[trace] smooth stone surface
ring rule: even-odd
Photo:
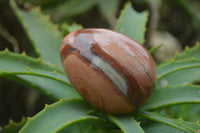
[[[61,47],[61,59],[63,63],[63,66],[70,81],[74,87],[81,95],[85,100],[94,106],[103,111],[107,113],[114,114],[120,114],[129,113],[133,111],[137,108],[144,104],[145,101],[149,98],[151,94],[154,89],[156,82],[156,69],[155,64],[151,56],[145,48],[138,43],[132,39],[124,35],[110,30],[102,29],[84,29],[73,32],[68,35],[63,39],[63,43]]]

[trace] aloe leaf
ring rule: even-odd
[[[62,81],[67,83],[70,84],[64,73],[59,69],[55,66],[52,66],[45,63],[44,62],[42,59],[37,59],[30,57],[29,57],[24,54],[18,54],[10,52],[8,50],[4,50],[6,51],[0,52],[0,59],[1,57],[0,64],[1,62],[0,69],[0,75],[7,75],[12,74],[10,75],[23,74],[36,75],[40,76],[44,76]]]
[[[116,15],[118,10],[119,4],[120,1],[118,0],[108,0],[110,1],[106,0],[97,0],[97,4],[102,15],[104,17],[108,19],[112,18],[113,17]]]
[[[25,53],[19,54],[11,52],[6,49],[7,50],[1,51],[0,52],[0,58],[1,66],[0,64],[1,69],[0,70],[6,69],[6,71],[16,71],[26,69],[40,70],[53,71],[57,72],[61,74],[64,74],[64,72],[55,65],[50,65],[45,62],[44,61],[43,59],[39,58],[38,59],[27,56]],[[12,70],[13,69],[15,70]]]
[[[19,82],[29,87],[34,88],[38,90],[44,94],[56,100],[61,98],[70,98],[74,97],[76,98],[80,97],[74,89],[70,84],[64,73],[61,70],[54,66],[49,65],[45,63],[44,63],[42,59],[37,59],[30,57],[29,57],[24,54],[19,55],[21,54],[12,53],[6,50],[7,51],[0,52],[0,76],[6,78]]]
[[[188,122],[184,121],[181,119],[177,119],[167,118],[155,113],[146,112],[144,111],[139,111],[141,112],[137,112],[137,114],[143,117],[157,122],[162,123],[175,128],[188,133],[196,133],[200,128],[199,120],[198,122]]]
[[[124,34],[130,37],[135,40],[141,44],[144,44],[145,40],[144,38],[146,29],[146,24],[148,20],[148,12],[146,11],[139,13],[135,11],[132,7],[130,2],[128,2],[125,6],[123,10],[122,10],[118,21],[116,26],[115,30]]]
[[[144,129],[145,133],[184,133],[186,132],[177,129],[163,124],[157,123],[156,124],[152,124],[149,126],[145,128]]]
[[[200,43],[198,42],[196,42],[195,46],[191,47],[193,48],[186,47],[184,51],[180,53],[176,53],[175,57],[173,58],[174,60],[189,59],[191,58],[200,59],[200,51],[199,53],[200,49]]]
[[[59,20],[71,17],[77,15],[82,14],[84,12],[88,11],[90,9],[95,6],[96,2],[96,0],[83,0],[85,1],[79,0],[67,0],[69,1],[64,1],[60,4],[53,9],[55,10],[48,11],[46,12],[52,13],[52,19],[55,20]]]
[[[70,33],[72,32],[83,28],[82,25],[77,25],[79,24],[73,23],[72,25],[66,24],[68,23],[63,23],[61,27],[62,33],[63,31],[63,36],[65,36]]]
[[[192,66],[198,66],[200,62],[200,60],[190,59],[188,60],[181,60],[175,61],[173,60],[167,63],[161,65],[157,67],[157,75],[158,79],[161,79],[163,76],[168,74],[169,73],[173,73],[173,72],[183,68],[186,68]]]
[[[59,132],[60,133],[122,133],[122,131],[113,124],[109,122],[105,121],[86,121],[77,123],[71,125]]]
[[[188,85],[184,85],[186,86],[178,86],[166,87],[162,89],[156,89],[152,96],[140,109],[154,110],[168,106],[170,106],[183,103],[200,103],[200,86]]]
[[[155,52],[160,48],[164,45],[163,44],[159,44],[161,45],[158,45],[149,50],[149,52],[152,56],[154,53]]]
[[[174,118],[180,118],[180,116],[183,120],[190,121],[195,121],[200,120],[200,113],[199,115],[200,108],[200,104],[183,104],[179,105],[173,106],[169,108],[169,115],[173,117]]]
[[[0,130],[1,133],[18,133],[19,131],[26,122],[27,121],[23,118],[20,122],[15,122],[12,120],[9,121],[8,125],[6,125],[6,126],[1,129],[3,130]]]
[[[108,119],[119,127],[120,127],[120,128],[123,132],[124,133],[144,133],[143,129],[140,127],[140,123],[136,121],[133,117],[127,116],[120,116],[108,115]]]
[[[56,80],[51,79],[43,77],[34,76],[28,75],[16,75],[18,76],[14,76],[4,77],[20,83],[28,87],[33,88],[39,91],[43,94],[49,97],[53,100],[56,101],[60,99],[61,98],[66,99],[77,98],[81,98],[81,97],[74,88]]]
[[[0,72],[0,76],[3,77],[5,77],[17,75],[29,75],[33,76],[44,77],[49,78],[55,80],[59,82],[61,82],[71,87],[71,85],[65,75],[60,74],[55,72],[51,72],[38,70],[32,71],[34,70],[24,70],[23,72],[23,70],[19,72],[17,71],[9,71],[1,70]]]
[[[20,130],[20,133],[28,133],[26,132],[33,133],[52,133],[59,132],[63,130],[72,124],[80,122],[93,121],[93,122],[98,121],[106,121],[98,118],[99,117],[92,116],[85,114],[91,109],[86,105],[85,101],[72,99],[73,100],[62,100],[56,103],[51,105],[47,105],[43,110],[33,117],[29,119],[28,120],[24,127]]]
[[[11,6],[15,12],[22,24],[29,37],[29,38],[32,42],[33,46],[34,46],[36,51],[47,63],[51,64],[55,64],[60,68],[62,69],[62,67],[60,59],[60,53],[59,55],[60,50],[60,46],[62,42],[62,36],[58,29],[56,25],[52,24],[49,19],[49,17],[42,14],[39,8],[35,8],[28,12],[26,12],[17,8],[16,4],[12,1],[11,4]]]
[[[160,88],[165,87],[168,85],[182,85],[190,83],[194,83],[200,79],[200,70],[199,72],[200,64],[200,60],[191,59],[189,60],[184,60],[172,61],[162,65],[158,67],[157,68],[157,84],[156,88]]]

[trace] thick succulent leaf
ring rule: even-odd
[[[73,25],[66,24],[68,23],[63,23],[61,27],[62,33],[63,31],[63,36],[65,36],[70,33],[72,32],[83,28],[82,26],[75,23],[71,24]]]
[[[108,119],[119,127],[120,127],[123,132],[124,133],[144,133],[143,129],[140,127],[140,123],[136,121],[133,117],[122,115],[124,116],[120,116],[108,115]]]
[[[169,108],[169,115],[173,117],[174,118],[180,118],[180,116],[183,120],[190,121],[195,121],[200,120],[200,112],[199,114],[200,108],[200,104],[182,104],[184,105],[179,105],[173,106]]]
[[[145,104],[145,105],[140,108],[141,110],[146,109],[150,110],[154,110],[168,106],[170,106],[183,103],[200,103],[200,86],[188,85],[184,85],[186,86],[178,86],[166,87],[162,89],[156,89],[152,96]]]
[[[23,118],[20,122],[17,123],[12,120],[9,121],[8,125],[7,125],[0,130],[1,133],[18,133],[19,131],[26,122],[27,121]]]
[[[144,38],[146,29],[146,24],[148,20],[148,13],[147,11],[139,13],[135,11],[132,7],[130,2],[128,2],[125,6],[121,13],[115,29],[115,30],[124,34],[130,37],[138,42],[142,44],[144,44],[145,40]]]
[[[62,36],[58,29],[55,25],[51,23],[48,16],[45,16],[41,13],[39,8],[36,8],[28,12],[18,9],[14,2],[12,1],[11,3],[12,7],[25,29],[28,35],[34,46],[36,51],[47,63],[51,64],[55,64],[60,68],[62,69],[61,61],[60,60],[60,56],[59,51],[60,53],[60,47],[62,40]]]
[[[39,0],[22,0],[23,2],[32,4],[33,5],[40,5],[44,3],[49,3],[53,0],[47,0],[43,1]]]
[[[154,53],[155,52],[160,48],[164,45],[163,44],[159,44],[161,45],[158,45],[149,50],[149,52],[152,56]]]
[[[154,124],[150,124],[152,125],[145,128],[144,129],[145,133],[184,133],[186,132],[177,129],[163,124],[158,123]]]
[[[106,121],[97,117],[88,115],[86,113],[91,109],[86,105],[85,101],[72,99],[73,100],[62,100],[56,103],[51,105],[47,105],[42,111],[33,117],[29,119],[28,120],[24,127],[20,130],[20,133],[52,133],[59,132],[63,130],[72,124],[80,122],[86,122],[91,121],[91,123],[94,122],[99,121],[106,122]]]
[[[42,59],[37,59],[29,57],[24,54],[20,55],[21,54],[12,53],[6,50],[7,51],[0,52],[0,76],[3,77],[19,82],[29,87],[34,88],[35,88],[44,94],[54,99],[66,98],[70,98],[75,97],[75,98],[80,97],[79,95],[70,84],[64,73],[61,70],[54,66],[49,65],[45,63],[44,63]]]
[[[69,1],[64,1],[59,5],[58,5],[53,9],[55,10],[48,11],[46,12],[52,13],[52,19],[57,21],[62,19],[70,17],[81,14],[84,12],[88,11],[90,9],[95,6],[96,2],[96,0],[68,0]]]
[[[30,57],[29,57],[24,54],[19,55],[21,54],[12,53],[7,50],[0,52],[0,59],[1,57],[0,64],[1,62],[0,69],[0,73],[2,76],[12,74],[12,75],[21,74],[25,74],[42,76],[55,79],[55,80],[59,80],[68,84],[70,84],[64,73],[59,69],[55,66],[49,65],[45,63],[44,62],[42,59],[37,59]]]
[[[96,121],[92,123],[91,122],[90,120],[89,122],[83,121],[85,122],[81,122],[73,124],[61,131],[58,133],[122,133],[122,131],[114,125],[112,123],[104,121]]]
[[[198,42],[197,41],[196,45],[191,48],[187,47],[186,47],[184,51],[180,53],[176,53],[175,57],[173,58],[174,60],[189,59],[191,58],[200,59],[200,43]]]
[[[77,98],[81,98],[81,97],[74,88],[56,80],[48,78],[38,76],[26,75],[9,76],[11,75],[7,76],[9,77],[4,77],[20,83],[28,87],[33,88],[39,91],[46,96],[47,96],[53,100],[56,101],[60,99],[61,98],[66,99]]]
[[[157,75],[158,79],[161,79],[163,76],[168,74],[169,73],[173,73],[173,72],[183,68],[186,68],[192,66],[198,66],[200,62],[200,60],[190,59],[188,60],[183,60],[175,61],[173,60],[169,62],[164,64],[157,67]]]
[[[110,1],[106,0],[97,0],[97,3],[100,11],[103,17],[107,18],[108,19],[109,19],[115,16],[116,15],[118,10],[119,4],[120,1],[118,0],[108,0]]]
[[[190,83],[195,83],[193,82],[199,81],[200,77],[200,70],[199,72],[200,66],[200,60],[191,59],[189,60],[184,60],[172,61],[168,63],[162,65],[158,67],[157,68],[157,83],[156,88],[160,88],[165,87],[168,85],[182,85]]]
[[[157,122],[162,123],[175,128],[188,133],[195,133],[200,129],[200,125],[199,121],[195,122],[188,122],[184,121],[181,119],[175,119],[164,117],[158,114],[154,113],[147,112],[143,111],[139,111],[141,112],[137,112],[137,114],[143,117]]]
[[[23,69],[38,69],[49,71],[56,71],[63,74],[65,73],[54,65],[50,65],[44,62],[43,59],[39,58],[38,59],[27,56],[25,53],[19,54],[11,52],[7,49],[3,50],[5,51],[0,51],[0,58],[1,66],[0,64],[1,69],[0,70],[7,69],[5,70],[11,71],[15,71]],[[10,70],[13,69],[15,70]]]

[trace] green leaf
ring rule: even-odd
[[[155,51],[156,51],[163,46],[163,44],[159,44],[161,45],[158,45],[149,50],[149,52],[152,56],[153,55]]]
[[[151,126],[149,126],[146,128],[144,128],[145,133],[186,133],[175,128],[162,124],[158,123],[154,124],[153,125],[151,121]]]
[[[51,11],[52,13],[52,19],[57,21],[60,20],[71,17],[77,15],[82,14],[90,9],[95,6],[96,2],[96,0],[68,0],[69,1],[64,1],[53,10]]]
[[[61,27],[62,33],[63,31],[63,36],[65,36],[70,33],[72,32],[83,28],[82,26],[75,23],[71,24],[73,25],[66,24],[68,23],[63,23]]]
[[[121,13],[115,29],[115,30],[124,34],[130,37],[135,40],[141,44],[144,44],[145,40],[144,38],[146,29],[146,24],[148,20],[148,13],[147,11],[139,13],[135,11],[132,7],[130,2],[128,2],[125,6]]]
[[[200,43],[198,42],[196,42],[196,45],[191,48],[187,47],[186,47],[184,51],[180,53],[177,53],[173,59],[175,60],[188,59],[192,58],[196,59],[200,59],[200,51],[199,53],[200,49]]]
[[[59,132],[63,130],[67,127],[74,123],[90,121],[92,122],[104,121],[106,121],[98,118],[99,117],[92,116],[85,114],[91,109],[86,105],[85,101],[72,99],[73,100],[62,100],[54,104],[46,106],[44,110],[43,110],[39,113],[33,117],[29,119],[28,120],[24,127],[20,130],[20,133],[52,133]]]
[[[199,130],[200,129],[200,125],[199,122],[187,122],[180,119],[177,119],[167,118],[155,113],[146,112],[142,111],[138,112],[137,113],[137,114],[143,117],[157,122],[162,123],[175,128],[188,133],[196,133],[198,129]]]
[[[120,127],[123,132],[124,133],[144,133],[143,129],[140,127],[140,123],[136,121],[133,117],[122,115],[124,116],[120,116],[108,115],[108,119],[119,127]]]
[[[119,4],[120,1],[118,0],[108,0],[110,1],[106,0],[97,0],[97,3],[100,11],[103,17],[107,18],[108,19],[112,18],[112,17],[116,16],[118,10]]]
[[[158,67],[157,68],[157,83],[156,88],[160,88],[165,87],[168,85],[184,85],[190,83],[194,83],[200,79],[200,70],[199,72],[200,64],[200,60],[191,59],[189,60],[184,60],[172,61],[164,64]]]
[[[46,16],[42,14],[39,8],[36,8],[28,12],[22,11],[24,10],[19,10],[13,1],[12,0],[11,5],[12,7],[21,22],[34,46],[36,51],[47,63],[51,64],[55,64],[60,68],[62,69],[62,67],[60,59],[60,46],[62,42],[62,36],[58,30],[57,26],[51,23],[49,19],[49,16]]]
[[[200,103],[200,86],[188,85],[184,85],[186,86],[178,86],[166,87],[162,89],[156,89],[152,96],[140,109],[143,110],[143,109],[154,110],[168,106],[170,106],[183,103]]]
[[[169,108],[169,115],[173,117],[174,118],[180,118],[180,116],[183,120],[190,121],[195,121],[200,120],[200,114],[199,112],[200,108],[200,104],[182,104],[184,105],[179,105],[173,106]]]
[[[27,3],[29,3],[33,5],[40,5],[47,2],[51,2],[53,0],[47,0],[43,1],[39,0],[22,0],[22,2]]]
[[[5,78],[7,78],[20,83],[28,87],[33,88],[39,91],[43,94],[49,97],[55,101],[59,100],[61,98],[66,99],[77,98],[81,98],[81,97],[74,88],[56,80],[51,79],[43,77],[38,76],[22,75],[17,75],[17,77],[14,77],[10,76]]]
[[[13,74],[11,75],[21,74],[25,74],[42,76],[51,78],[70,84],[64,73],[59,69],[55,66],[49,65],[45,63],[44,62],[42,59],[37,59],[30,57],[29,57],[24,54],[20,55],[21,54],[12,53],[7,50],[0,52],[0,59],[1,57],[0,63],[1,61],[0,70],[0,75],[6,75]]]
[[[123,132],[119,129],[113,124],[109,122],[103,121],[88,121],[90,122],[83,121],[85,122],[81,122],[73,124],[66,128],[60,132],[58,133],[121,133]]]
[[[193,65],[194,66],[198,66],[198,65],[200,62],[199,60],[191,59],[187,60],[181,60],[175,61],[173,60],[169,62],[163,64],[157,67],[157,75],[158,79],[161,79],[163,76],[168,74],[169,73],[173,73],[175,71],[180,70],[180,69],[189,67]]]
[[[19,131],[26,122],[27,121],[23,118],[20,122],[17,123],[11,120],[9,121],[8,125],[7,125],[4,127],[3,128],[1,131],[0,129],[1,133],[18,133]]]
[[[29,57],[24,54],[20,55],[21,54],[12,53],[6,50],[7,51],[0,52],[0,76],[6,78],[19,82],[29,87],[35,88],[44,94],[56,100],[61,98],[73,98],[71,97],[79,98],[80,96],[70,84],[67,78],[63,72],[61,70],[54,66],[49,65],[45,63],[44,63],[42,59],[37,59],[30,57]]]

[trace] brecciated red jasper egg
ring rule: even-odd
[[[86,101],[100,110],[109,114],[124,114],[129,113],[133,111],[137,108],[144,104],[151,95],[156,83],[156,71],[155,64],[151,56],[146,49],[134,40],[120,33],[105,29],[100,29],[84,29],[75,31],[67,35],[63,40],[60,53],[63,66],[66,73],[70,81],[73,86]]]

